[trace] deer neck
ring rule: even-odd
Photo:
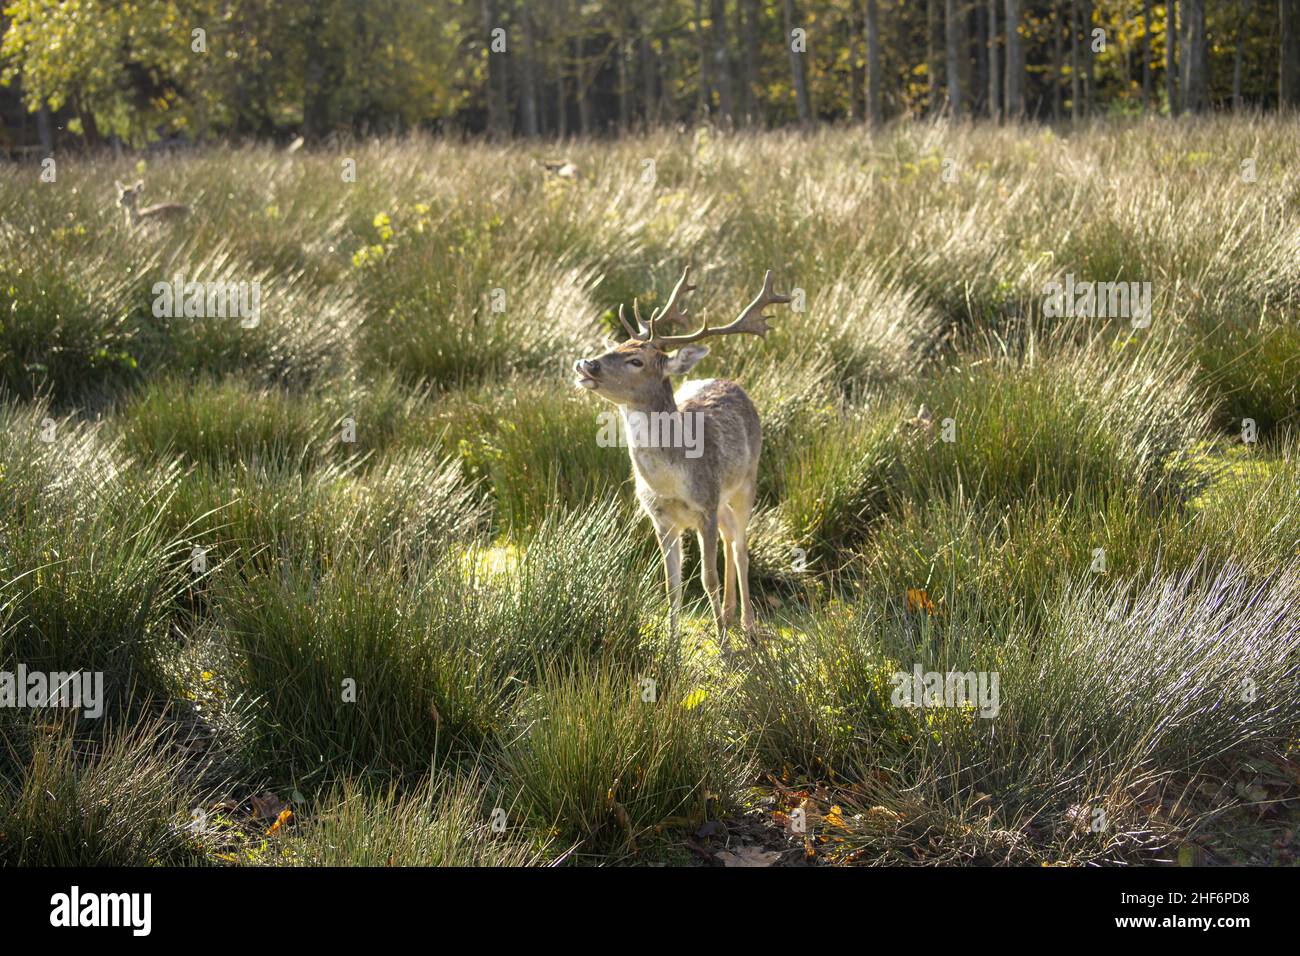
[[[693,453],[688,449],[699,449],[700,443],[693,430],[688,435],[685,427],[696,423],[685,421],[676,403],[670,383],[666,379],[635,402],[631,402],[621,407],[630,456],[641,479],[657,493],[670,497],[681,497],[686,493],[681,483],[685,466],[700,455],[698,450]]]
[[[654,413],[670,413],[678,411],[671,384],[668,379],[663,379],[653,387],[646,390],[645,394],[621,407],[625,417],[630,412],[639,412],[648,415]]]

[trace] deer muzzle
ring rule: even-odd
[[[596,377],[599,371],[599,361],[594,359],[577,360],[573,366],[578,376],[575,382],[577,386],[590,389],[596,388]]]

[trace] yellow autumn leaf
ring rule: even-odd
[[[280,831],[283,825],[287,824],[293,818],[293,814],[291,810],[287,808],[279,813],[276,819],[267,832],[267,835],[273,835]]]
[[[915,588],[909,588],[906,592],[907,606],[909,612],[915,612],[919,610],[923,610],[928,614],[933,614],[935,608],[925,589]]]
[[[687,695],[682,702],[682,706],[689,710],[695,708],[705,700],[707,695],[703,689],[696,689]]]

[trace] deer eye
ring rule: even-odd
[[[634,367],[640,368],[643,366],[643,362],[639,359],[635,358],[627,359],[627,364],[628,364]]]

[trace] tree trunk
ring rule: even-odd
[[[1235,112],[1241,111],[1242,105],[1241,81],[1242,75],[1244,37],[1244,24],[1247,12],[1239,1],[1236,6],[1237,18],[1237,26],[1234,47],[1234,54],[1232,100],[1232,107]]]
[[[657,66],[652,42],[647,28],[643,24],[639,40],[640,62],[643,90],[644,127],[648,129],[658,125],[658,112],[656,98],[656,80]]]
[[[1178,85],[1176,55],[1177,41],[1177,0],[1166,0],[1166,91],[1170,116],[1176,116],[1178,112]]]
[[[860,29],[855,16],[855,6],[851,0],[840,23],[847,49],[848,85],[846,101],[847,118],[850,124],[856,123],[860,119],[865,120],[865,97],[860,95],[866,93],[865,71],[858,66],[861,61],[865,65],[865,53],[860,51],[860,47],[864,46],[865,28]]]
[[[1071,120],[1077,120],[1080,115],[1081,86],[1080,71],[1079,40],[1079,0],[1070,0],[1070,54],[1071,76]]]
[[[555,126],[558,138],[564,139],[568,134],[567,119],[566,81],[562,56],[557,56],[556,63],[555,89],[556,95],[556,122]]]
[[[953,119],[960,119],[963,114],[963,98],[960,74],[960,63],[959,54],[961,43],[961,26],[958,14],[957,0],[945,0],[945,32],[947,92],[949,112]]]
[[[616,43],[616,68],[618,84],[618,127],[620,135],[624,135],[628,132],[630,123],[630,104],[631,86],[627,43],[621,36]]]
[[[1062,84],[1064,76],[1064,48],[1063,43],[1064,21],[1062,0],[1054,0],[1052,13],[1053,31],[1053,73],[1052,96],[1052,118],[1059,120],[1062,115]]]
[[[1022,76],[1023,67],[1020,38],[1018,31],[1020,23],[1020,0],[1006,0],[1006,32],[1007,42],[1006,65],[1006,115],[1008,119],[1019,119],[1023,113]]]
[[[579,121],[579,128],[581,135],[586,136],[590,133],[592,120],[589,93],[589,81],[586,74],[585,43],[581,37],[575,37],[573,41],[575,68],[575,84],[578,103]]]
[[[876,0],[865,0],[865,17],[867,68],[866,97],[866,119],[871,126],[879,126],[883,120],[882,70],[878,12]]]
[[[1093,106],[1093,94],[1095,83],[1095,58],[1092,46],[1093,17],[1094,5],[1092,0],[1082,0],[1081,11],[1081,34],[1083,65],[1083,111],[1085,116],[1091,115]]]
[[[990,117],[996,121],[1000,118],[1001,108],[1000,68],[998,50],[998,35],[997,16],[998,0],[988,0],[987,14],[988,24],[988,55],[989,63],[988,112]]]
[[[1300,108],[1300,0],[1279,0],[1280,53],[1279,62],[1279,107],[1284,108]]]
[[[758,85],[756,67],[759,60],[758,27],[759,14],[757,0],[744,0],[739,5],[745,12],[743,32],[743,40],[745,53],[743,59],[743,73],[747,96],[747,119],[750,124],[760,124],[762,119],[757,92]]]
[[[522,130],[525,136],[534,137],[539,133],[536,87],[532,16],[528,4],[523,4],[521,11],[521,30],[523,45],[521,61],[521,82],[520,86]]]
[[[804,57],[805,53],[796,51],[792,41],[792,32],[798,25],[794,0],[783,0],[783,9],[786,31],[785,42],[789,53],[798,119],[801,125],[807,125],[811,118],[811,111],[806,80]]]
[[[1206,63],[1205,0],[1184,0],[1184,23],[1183,76],[1184,108],[1191,112],[1201,112],[1207,107],[1208,91]]]
[[[314,140],[322,136],[329,121],[326,85],[324,81],[324,64],[327,53],[321,40],[321,33],[323,29],[323,16],[320,11],[313,11],[308,18],[303,28],[303,46],[305,54],[305,62],[303,80],[303,135],[308,140]]]
[[[41,156],[47,157],[53,154],[54,142],[52,131],[51,115],[48,107],[43,101],[36,114],[37,135],[41,150]]]
[[[700,73],[698,97],[698,110],[701,119],[706,119],[712,111],[712,89],[710,78],[708,40],[704,30],[702,0],[694,0],[694,23],[699,49],[698,53]]]
[[[726,11],[725,0],[711,0],[711,33],[713,42],[714,70],[719,97],[719,110],[725,123],[732,124],[735,118],[733,96],[732,67],[727,34]]]
[[[751,122],[752,110],[752,88],[749,82],[749,77],[745,62],[745,4],[736,0],[734,7],[734,19],[732,23],[734,46],[731,59],[736,100],[735,105],[736,114],[735,118],[737,125],[747,125]]]
[[[929,112],[933,115],[940,111],[942,98],[939,78],[942,71],[940,63],[941,59],[938,51],[943,47],[942,26],[942,18],[939,11],[940,0],[927,0],[927,20],[926,51],[928,106]]]
[[[492,39],[492,31],[498,27],[496,6],[494,0],[482,0],[481,8],[484,36],[489,45],[487,57],[487,125],[489,135],[493,138],[499,138],[504,135],[506,123],[506,110],[503,93],[505,86],[504,82],[505,54],[493,52],[490,46]]]
[[[1151,9],[1152,5],[1151,0],[1143,0],[1143,39],[1142,52],[1143,56],[1142,79],[1142,105],[1145,112],[1149,107],[1151,88],[1151,54],[1150,37]]]

